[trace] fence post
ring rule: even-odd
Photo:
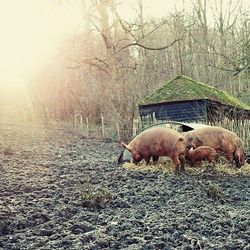
[[[74,129],[76,129],[77,123],[77,114],[75,114],[74,121]]]
[[[88,117],[86,117],[86,136],[88,139],[89,135],[89,124]]]
[[[80,116],[80,127],[82,131],[83,129],[83,118],[81,114]]]
[[[120,142],[121,140],[120,135],[120,131],[118,122],[116,123],[117,135],[117,141]]]
[[[153,124],[156,124],[157,122],[156,115],[155,117],[155,112],[153,112]]]
[[[104,139],[104,118],[102,113],[101,112],[101,116],[102,130],[102,136]]]
[[[135,136],[137,132],[137,121],[135,118],[133,121],[133,129],[132,127],[133,133],[132,131],[133,135],[131,136]]]

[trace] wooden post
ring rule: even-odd
[[[137,132],[137,121],[135,118],[133,121],[133,136],[135,136]]]
[[[104,139],[104,118],[102,113],[101,114],[102,129],[102,136]]]
[[[120,134],[119,125],[117,121],[116,125],[117,133],[117,141],[120,142],[121,141]]]
[[[139,115],[138,119],[136,119],[137,122],[136,133],[141,130],[143,130],[141,129],[145,126],[143,126],[143,122],[145,122],[145,119],[142,119]]]
[[[75,114],[74,121],[74,129],[76,129],[77,125],[77,114]]]
[[[155,112],[153,112],[153,124],[156,124],[157,122],[157,120],[155,116]]]
[[[81,114],[80,116],[80,127],[82,131],[83,129],[83,118]]]
[[[146,117],[146,125],[148,128],[149,124],[149,113]]]
[[[88,117],[86,117],[86,136],[88,139],[89,135],[89,124]]]

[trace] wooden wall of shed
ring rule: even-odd
[[[207,114],[206,106],[206,102],[203,100],[195,100],[191,101],[186,101],[166,103],[149,105],[141,106],[139,107],[139,111],[142,122],[147,122],[147,120],[151,119],[155,119],[159,121],[167,121],[190,122],[206,122]]]

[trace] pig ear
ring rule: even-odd
[[[180,137],[176,140],[179,141],[181,141],[179,142],[184,141],[184,138]]]

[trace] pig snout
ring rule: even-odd
[[[191,148],[195,148],[194,149],[198,147],[203,145],[203,141],[201,140],[196,136],[194,137],[189,137],[186,142],[186,147],[189,151]]]

